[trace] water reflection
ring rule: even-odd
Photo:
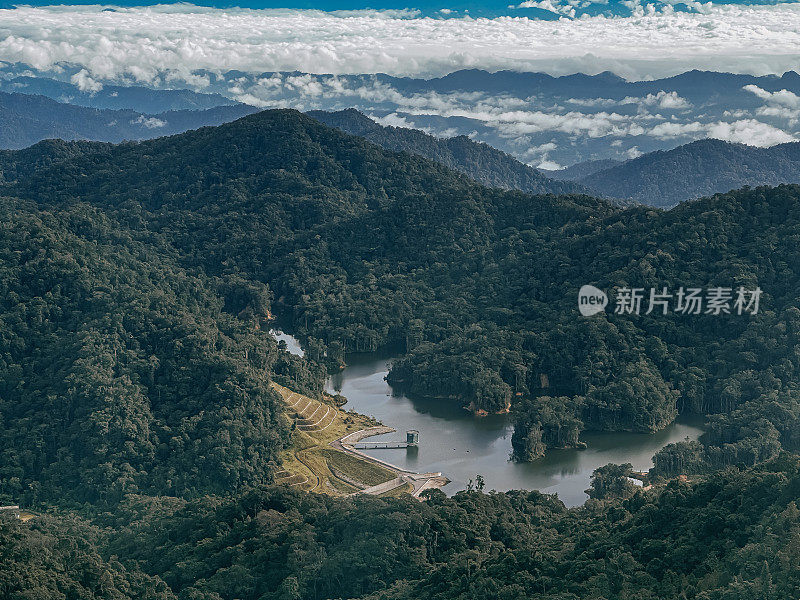
[[[585,493],[593,469],[611,462],[620,463],[629,462],[638,470],[645,470],[652,466],[651,456],[666,444],[687,438],[696,439],[702,432],[699,421],[682,420],[655,434],[621,433],[587,434],[582,438],[590,446],[585,450],[553,450],[545,457],[534,462],[521,464],[510,462],[512,425],[508,416],[496,415],[483,418],[475,417],[452,402],[411,398],[396,392],[384,381],[390,361],[386,356],[363,355],[349,358],[349,367],[330,378],[327,384],[328,391],[341,393],[349,399],[345,408],[373,416],[385,424],[396,428],[399,432],[370,438],[375,441],[402,439],[407,429],[417,429],[420,433],[419,449],[414,454],[402,449],[372,450],[368,453],[403,467],[418,471],[441,471],[453,481],[444,490],[451,494],[466,487],[468,481],[480,474],[485,480],[487,490],[536,489],[548,493],[556,493],[569,506],[582,504],[587,497]]]
[[[392,359],[388,355],[369,354],[348,357],[348,367],[329,378],[325,386],[329,393],[340,393],[349,399],[345,409],[372,416],[387,425],[398,429],[395,433],[372,437],[370,441],[405,440],[405,430],[414,429],[420,431],[419,447],[414,449],[398,449],[366,450],[370,454],[404,468],[420,472],[440,471],[453,481],[443,489],[449,494],[465,488],[469,480],[480,474],[485,480],[487,490],[536,489],[546,493],[556,493],[567,506],[581,505],[586,499],[585,491],[593,470],[608,463],[631,463],[636,470],[648,470],[652,465],[652,456],[666,444],[686,439],[696,439],[702,432],[700,420],[682,419],[656,434],[623,433],[586,434],[581,438],[589,445],[586,450],[552,450],[545,457],[530,463],[516,463],[509,460],[513,427],[508,415],[492,415],[481,418],[472,415],[453,402],[409,397],[392,389],[384,379]],[[285,341],[290,352],[303,355],[299,343],[290,335],[277,331],[272,333],[277,339]]]

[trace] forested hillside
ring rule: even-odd
[[[800,596],[800,510],[799,420],[800,340],[800,186],[745,190],[688,203],[667,212],[645,207],[623,209],[586,196],[533,195],[487,188],[432,161],[406,153],[392,153],[293,111],[267,111],[218,127],[143,142],[119,144],[49,141],[0,157],[0,504],[22,503],[34,518],[25,522],[0,509],[0,598],[240,600],[406,599],[699,600],[786,599]],[[427,501],[360,496],[342,499],[271,485],[292,426],[283,418],[270,379],[319,398],[325,367],[337,367],[348,353],[390,344],[405,351],[389,375],[395,384],[479,411],[512,410],[516,459],[534,459],[550,448],[576,444],[583,429],[654,431],[682,412],[713,414],[708,433],[698,442],[669,446],[656,456],[652,490],[642,492],[627,479],[631,465],[609,465],[594,472],[586,506],[568,511],[557,498],[536,492],[483,493],[483,486],[448,498],[440,491],[426,491]],[[759,314],[614,314],[613,309],[585,319],[577,314],[577,289],[588,282],[610,292],[617,287],[759,287],[764,291]],[[307,361],[280,351],[264,326],[273,312],[305,342]]]
[[[800,514],[796,502],[800,486],[797,458],[784,457],[748,471],[727,470],[707,479],[686,483],[677,481],[648,494],[638,492],[589,501],[585,507],[567,511],[555,497],[524,491],[502,493],[461,492],[449,499],[436,490],[424,504],[410,498],[386,499],[363,496],[344,500],[278,488],[251,490],[229,497],[206,497],[187,502],[129,496],[114,513],[94,514],[94,525],[70,516],[40,516],[25,524],[0,518],[0,541],[2,545],[0,590],[9,598],[80,598],[236,600],[317,600],[343,598],[378,600],[469,600],[489,598],[570,600],[789,599],[800,595]],[[593,489],[613,483],[594,477]]]
[[[268,111],[220,127],[134,144],[49,143],[0,157],[4,193],[56,208],[86,202],[136,231],[154,233],[173,247],[181,264],[216,278],[230,273],[269,286],[275,295],[274,309],[306,343],[309,357],[336,366],[347,351],[365,351],[392,343],[407,351],[390,372],[391,381],[412,391],[489,412],[512,409],[518,422],[514,439],[517,458],[528,461],[548,448],[573,444],[583,429],[654,431],[671,422],[679,412],[730,414],[771,396],[779,407],[788,408],[798,383],[798,293],[800,188],[790,187],[745,191],[687,204],[667,213],[645,208],[622,210],[586,196],[535,196],[484,188],[445,168],[415,156],[391,153],[292,111]],[[589,282],[609,291],[617,287],[761,287],[764,291],[759,315],[600,315],[590,319],[575,318],[577,288]],[[725,451],[716,464],[751,464],[797,444],[793,437],[763,439],[750,429],[738,429],[743,451]]]
[[[288,442],[288,426],[280,415],[277,395],[268,388],[269,376],[293,375],[306,367],[288,360],[260,325],[270,306],[271,293],[267,287],[229,272],[212,279],[186,270],[166,241],[142,231],[134,233],[96,208],[78,202],[65,209],[41,210],[30,204],[5,198],[0,204],[0,418],[0,501],[115,502],[129,492],[186,496],[233,491],[243,486],[270,483],[277,455]]]
[[[161,578],[144,575],[135,565],[124,566],[117,558],[108,557],[105,533],[85,519],[70,514],[51,515],[37,514],[35,520],[24,522],[3,513],[0,517],[0,574],[0,595],[7,599],[39,598],[48,600],[52,599],[79,598],[83,600],[176,600],[176,596]]]
[[[523,163],[511,156],[486,144],[475,142],[465,135],[448,138],[437,138],[416,129],[382,126],[355,109],[348,109],[337,112],[312,111],[307,114],[321,122],[350,134],[362,137],[375,144],[389,150],[407,152],[425,157],[449,168],[463,173],[486,186],[538,194],[550,193],[559,194],[593,193],[585,187],[576,183],[557,181],[546,176],[540,171]]]
[[[0,92],[0,149],[17,149],[24,148],[42,140],[57,138],[65,140],[90,140],[110,142],[146,139],[178,133],[203,126],[218,125],[255,112],[255,108],[241,104],[214,107],[202,110],[178,110],[148,114],[126,109],[115,110],[90,108],[57,102],[43,96]]]
[[[680,146],[672,150],[652,152],[619,165],[578,178],[578,182],[609,196],[629,199],[652,206],[670,208],[680,202],[748,186],[773,185],[788,183],[800,183],[800,143],[795,142],[764,148],[730,143],[713,139],[707,139]]]

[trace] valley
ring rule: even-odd
[[[5,590],[30,596],[176,600],[471,599],[478,598],[639,599],[790,598],[798,586],[798,510],[800,429],[800,309],[800,186],[746,188],[683,203],[670,210],[614,203],[584,194],[530,194],[503,186],[490,188],[425,156],[388,150],[292,110],[268,110],[221,125],[131,144],[49,140],[0,157],[0,500],[37,515],[29,521],[0,518]],[[608,310],[584,317],[578,310],[578,290],[588,282],[613,298],[621,288],[761,288],[760,311],[665,312]],[[405,448],[368,447],[387,438]]]

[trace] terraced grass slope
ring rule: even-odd
[[[295,392],[272,381],[272,386],[282,397],[286,406],[286,417],[293,423],[292,444],[282,456],[282,468],[276,475],[277,482],[308,491],[338,495],[346,495],[392,479],[396,476],[387,469],[332,448],[331,443],[346,435],[376,425],[374,419],[352,412],[346,412],[334,406]]]

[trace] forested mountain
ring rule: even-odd
[[[744,473],[728,472],[693,485],[674,482],[659,494],[648,496],[638,493],[623,502],[590,502],[586,509],[566,511],[554,497],[534,492],[511,492],[504,494],[460,493],[451,499],[436,491],[427,503],[360,498],[348,503],[279,491],[255,493],[233,501],[192,503],[168,518],[157,518],[133,528],[126,540],[111,545],[114,554],[136,558],[146,574],[162,576],[172,589],[189,597],[214,598],[335,598],[466,600],[489,598],[575,600],[587,598],[626,600],[645,598],[794,598],[800,590],[800,558],[796,550],[800,529],[796,497],[800,482],[797,459],[786,459]]]
[[[43,96],[0,92],[0,148],[7,149],[24,148],[44,139],[57,138],[68,140],[83,139],[112,142],[146,139],[177,133],[203,126],[225,123],[256,111],[253,107],[241,104],[217,107],[204,110],[182,110],[165,112],[157,114],[145,114],[129,110],[114,110],[89,108],[56,102]]]
[[[416,129],[380,125],[354,108],[336,112],[312,111],[307,114],[321,122],[356,136],[362,137],[375,144],[389,150],[407,152],[425,157],[449,168],[463,173],[486,186],[507,189],[513,189],[536,194],[559,194],[594,193],[577,183],[556,181],[547,177],[540,171],[523,163],[511,156],[486,144],[475,142],[463,135],[447,138],[438,138]]]
[[[203,110],[173,110],[157,114],[144,114],[129,110],[102,110],[55,102],[41,95],[0,92],[0,149],[24,148],[44,139],[83,140],[114,142],[148,139],[178,133],[203,126],[226,123],[257,111],[254,107],[241,104],[215,107]],[[532,193],[592,193],[580,184],[547,179],[541,172],[490,146],[473,142],[465,136],[440,140],[417,130],[382,126],[354,109],[334,113],[312,110],[311,116],[322,122],[368,140],[389,150],[404,151],[422,156],[466,174],[487,186],[521,190]],[[125,88],[139,91],[140,97],[147,90],[143,88]],[[167,91],[151,91],[155,94]]]
[[[212,492],[221,493],[270,481],[277,455],[288,441],[287,425],[279,415],[278,398],[268,387],[270,376],[290,375],[302,382],[306,367],[277,350],[274,340],[258,326],[269,310],[270,290],[265,286],[230,273],[211,278],[186,271],[166,242],[144,232],[134,233],[96,208],[80,203],[48,211],[6,197],[0,204],[0,332],[0,497],[31,502],[41,499],[84,502],[115,501],[132,492],[186,496]]]
[[[747,186],[776,185],[783,183],[800,183],[800,143],[794,142],[763,148],[731,143],[713,139],[706,139],[681,146],[672,150],[653,152],[611,168],[598,171],[577,180],[582,183],[610,196],[630,199],[653,206],[668,208],[680,202]]]
[[[586,196],[535,196],[482,187],[461,175],[420,157],[386,151],[293,111],[266,111],[217,128],[206,128],[173,137],[120,145],[50,142],[0,156],[1,193],[38,203],[42,210],[87,203],[135,231],[157,236],[175,250],[182,266],[199,270],[207,277],[237,276],[275,291],[274,311],[305,341],[310,358],[338,364],[346,351],[373,350],[388,343],[404,348],[407,354],[393,366],[390,379],[412,391],[489,412],[512,408],[518,423],[513,441],[518,459],[533,459],[550,447],[573,444],[582,429],[652,431],[666,426],[679,412],[720,413],[725,419],[769,399],[791,412],[798,383],[798,296],[800,187],[759,188],[685,204],[667,213],[644,207],[622,210]],[[758,315],[632,315],[602,314],[590,319],[576,318],[576,290],[589,281],[608,291],[621,287],[762,287],[762,308]],[[751,464],[797,446],[794,436],[764,437],[740,427],[734,444],[714,464]],[[713,444],[731,443],[720,436]]]
[[[418,155],[390,152],[293,111],[266,111],[228,124],[147,141],[119,144],[48,141],[0,157],[0,504],[21,503],[37,513],[26,523],[0,511],[0,597],[249,600],[544,598],[553,600],[782,599],[800,594],[800,513],[796,504],[800,482],[800,424],[800,280],[800,187],[756,188],[682,204],[669,212],[647,207],[620,208],[586,196],[534,195],[488,188]],[[492,412],[512,405],[516,458],[532,459],[550,447],[574,444],[583,428],[649,431],[667,424],[679,411],[713,414],[709,433],[698,442],[669,446],[657,456],[651,492],[641,492],[627,480],[631,465],[610,465],[595,472],[586,506],[568,511],[556,497],[530,492],[444,494],[426,491],[427,501],[360,496],[340,499],[270,485],[291,426],[278,416],[278,399],[267,385],[272,378],[319,397],[325,366],[337,366],[347,351],[374,349],[388,343],[406,350],[390,377],[411,390]],[[576,292],[586,282],[609,291],[619,287],[762,287],[759,314],[619,314],[577,315]],[[263,327],[267,313],[277,313],[305,343],[306,360],[281,352]],[[702,474],[666,482],[661,477],[685,472]]]

